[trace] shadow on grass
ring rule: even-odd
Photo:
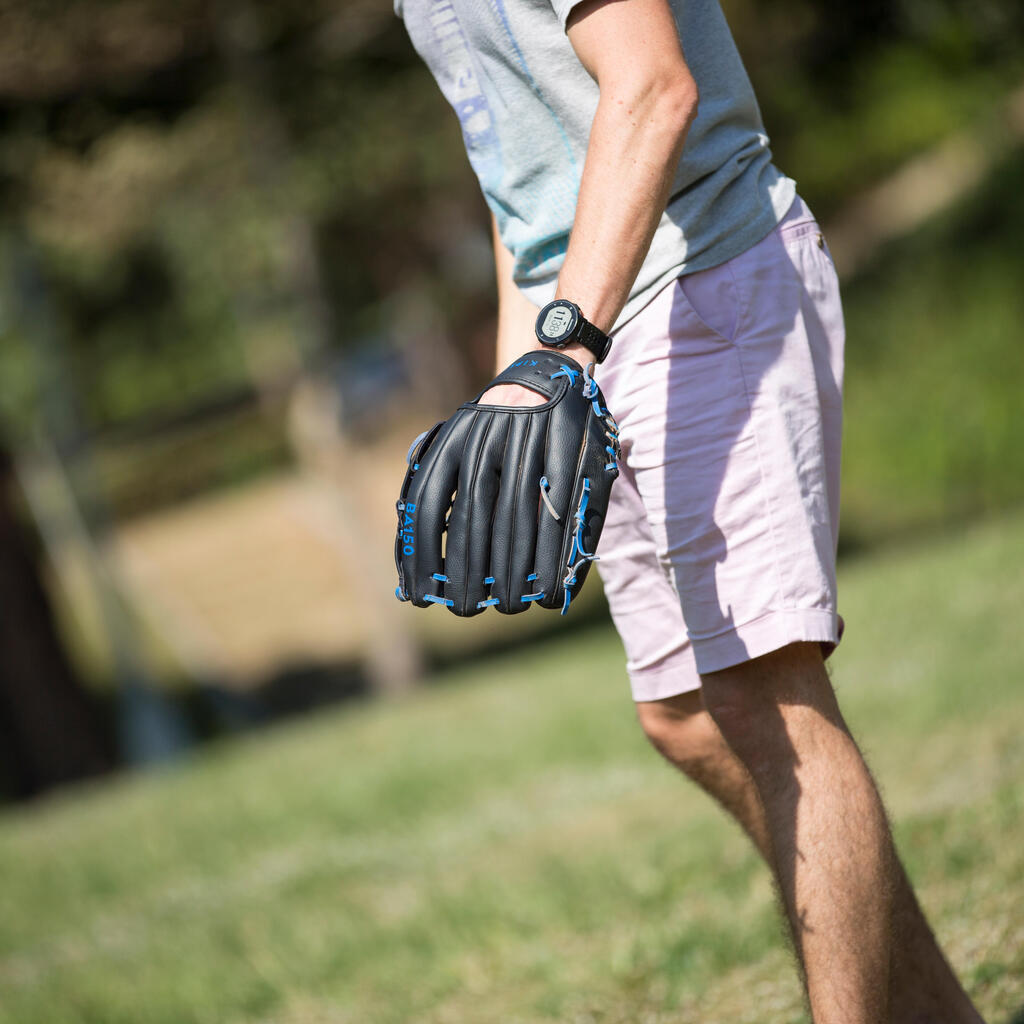
[[[97,692],[89,693],[89,705],[110,756],[97,774],[113,774],[122,770],[167,762],[220,738],[255,731],[295,717],[333,707],[354,706],[376,697],[366,665],[359,658],[336,662],[298,661],[284,665],[268,676],[248,680],[241,684],[216,678],[170,680],[158,689],[132,687],[119,689],[112,680]],[[444,685],[453,671],[526,646],[534,650],[565,642],[565,620],[556,614],[537,615],[524,630],[489,633],[485,642],[455,652],[438,647],[424,651],[423,688]],[[30,787],[16,785],[32,753],[9,741],[0,745],[0,804],[30,799],[61,784],[81,781],[87,776],[71,774],[46,786]],[[604,597],[596,595],[576,608],[572,633],[607,628],[610,620]]]
[[[1023,1005],[1006,1020],[1005,1024],[1024,1024],[1024,1005]]]

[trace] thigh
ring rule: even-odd
[[[638,702],[654,701],[699,689],[700,679],[693,653],[686,631],[678,596],[658,556],[656,543],[631,469],[625,459],[620,464],[620,476],[614,486],[599,546],[597,567],[615,626],[623,642],[633,699]]]
[[[618,334],[611,373],[601,383],[621,426],[624,458],[651,534],[652,558],[677,596],[691,654],[700,672],[712,672],[800,640],[818,641],[827,650],[839,640],[835,582],[843,331],[835,274],[819,230],[806,208],[798,208],[766,239],[731,262],[671,286]]]

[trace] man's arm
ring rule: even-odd
[[[611,329],[625,303],[663,213],[688,129],[697,113],[697,87],[684,60],[674,19],[666,0],[586,0],[572,9],[567,28],[569,40],[582,64],[599,85],[600,97],[590,136],[570,244],[559,279],[557,296],[575,301],[589,320],[606,332]]]
[[[498,316],[496,355],[497,369],[500,372],[526,350],[538,348],[533,328],[540,309],[528,300],[513,280],[514,257],[503,244],[500,238],[496,220],[492,214],[492,232],[497,280]]]
[[[687,132],[697,110],[697,88],[684,59],[672,13],[666,0],[585,0],[573,9],[567,25],[568,38],[581,62],[599,86],[600,93],[587,150],[574,224],[556,295],[578,303],[587,319],[609,332],[624,305],[665,208]],[[502,367],[524,352],[539,347],[534,334],[535,308],[512,282],[512,257],[500,242],[495,225],[494,236],[499,302],[498,363]],[[533,398],[518,386],[504,386],[489,391],[487,400],[499,404],[528,404]],[[567,346],[566,353],[584,364],[592,360],[591,352],[580,345]]]

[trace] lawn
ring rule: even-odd
[[[216,745],[170,770],[80,790],[0,817],[0,1023],[168,1024],[258,1022],[355,1024],[565,1022],[573,1024],[797,1022],[805,1019],[765,873],[739,832],[650,752],[633,721],[616,635],[606,626],[573,633],[571,621],[559,639],[448,674],[406,701],[351,707]],[[992,1024],[1024,1021],[1024,702],[1020,693],[1021,613],[1024,609],[1024,514],[843,563],[840,590],[849,634],[835,660],[836,688],[885,791],[907,867],[954,963]]]

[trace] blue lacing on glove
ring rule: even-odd
[[[570,382],[570,386],[575,387],[576,379],[578,372],[563,364],[556,373],[550,375],[549,378],[553,380],[561,376],[567,376]]]
[[[593,559],[595,556],[586,552],[583,546],[583,533],[585,522],[585,514],[589,499],[590,483],[589,478],[584,477],[582,491],[579,504],[575,514],[576,527],[573,537],[573,545],[570,552],[569,562],[572,563],[577,551],[583,559]]]
[[[589,367],[583,367],[584,385],[582,391],[583,397],[591,401],[594,412],[600,418],[610,417],[609,410],[601,406],[598,397],[600,393],[597,383],[589,370],[595,365],[592,362]]]
[[[561,612],[562,616],[567,614],[573,595],[570,588],[575,587],[577,582],[576,572],[583,563],[599,560],[596,554],[586,552],[583,541],[583,534],[585,526],[585,515],[589,499],[590,485],[589,478],[583,477],[583,488],[580,498],[579,504],[574,516],[576,525],[572,545],[568,559],[568,565],[562,582],[564,594],[563,606]],[[579,558],[575,558],[578,552]]]

